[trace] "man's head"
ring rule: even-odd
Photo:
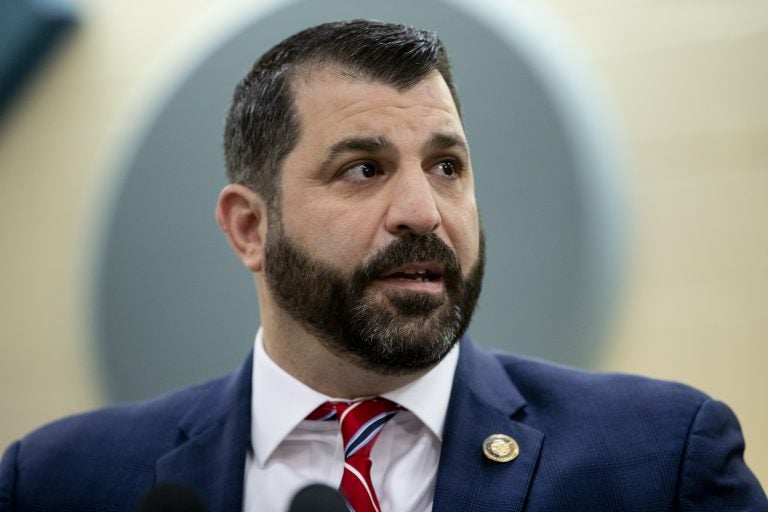
[[[450,349],[467,327],[478,296],[483,273],[483,252],[469,152],[458,109],[444,47],[434,34],[406,27],[365,21],[324,24],[298,33],[267,52],[238,86],[225,133],[228,171],[232,183],[222,193],[217,211],[218,220],[247,267],[255,272],[265,330],[305,332],[336,356],[382,375],[409,374],[435,365]]]
[[[401,89],[408,89],[434,71],[439,72],[449,89],[458,110],[459,106],[445,47],[435,33],[410,27],[367,20],[355,20],[326,23],[306,29],[284,40],[265,53],[236,87],[223,135],[228,178],[230,182],[246,185],[258,192],[270,207],[277,206],[280,190],[278,184],[281,165],[286,155],[293,149],[300,135],[300,125],[297,115],[292,84],[310,70],[325,66],[337,66],[355,79],[379,82]]]

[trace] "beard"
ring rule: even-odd
[[[484,237],[481,230],[478,258],[465,278],[455,253],[435,234],[420,235],[406,234],[393,241],[347,275],[337,268],[315,258],[292,242],[282,229],[282,222],[278,219],[270,227],[265,246],[265,270],[266,282],[277,304],[314,336],[331,352],[358,366],[383,375],[403,375],[430,368],[443,359],[467,329],[481,289],[484,267]],[[427,293],[408,290],[376,290],[373,283],[405,263],[435,261],[441,265],[444,291],[437,293]]]

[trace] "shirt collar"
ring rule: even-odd
[[[334,399],[312,389],[280,368],[266,353],[262,338],[262,329],[259,328],[255,340],[253,363],[251,413],[251,438],[256,462],[263,468],[273,452],[286,437],[311,412],[324,402]],[[441,440],[450,394],[459,354],[459,343],[456,344],[444,359],[430,371],[416,380],[398,389],[381,395],[385,398],[394,401],[413,413],[437,438]]]

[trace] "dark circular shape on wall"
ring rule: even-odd
[[[612,303],[618,289],[622,246],[620,209],[612,138],[584,81],[545,36],[530,29],[525,20],[495,3],[460,1],[384,2],[331,0],[288,2],[268,14],[255,16],[202,60],[155,114],[123,168],[97,247],[99,267],[94,279],[93,322],[104,381],[111,400],[137,399],[224,373],[236,366],[250,348],[260,320],[252,278],[231,253],[212,216],[218,192],[225,183],[221,139],[224,117],[235,84],[261,53],[291,33],[322,21],[363,17],[394,21],[436,30],[449,48],[470,140],[479,206],[488,241],[488,263],[483,294],[470,331],[477,343],[584,366],[593,361],[612,316]]]

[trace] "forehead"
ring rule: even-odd
[[[396,130],[413,135],[437,129],[444,132],[454,132],[465,138],[459,115],[447,84],[438,71],[433,71],[411,87],[403,89],[378,81],[371,81],[355,77],[341,68],[329,66],[307,70],[292,81],[294,102],[301,127],[300,143],[352,134],[387,135]]]

